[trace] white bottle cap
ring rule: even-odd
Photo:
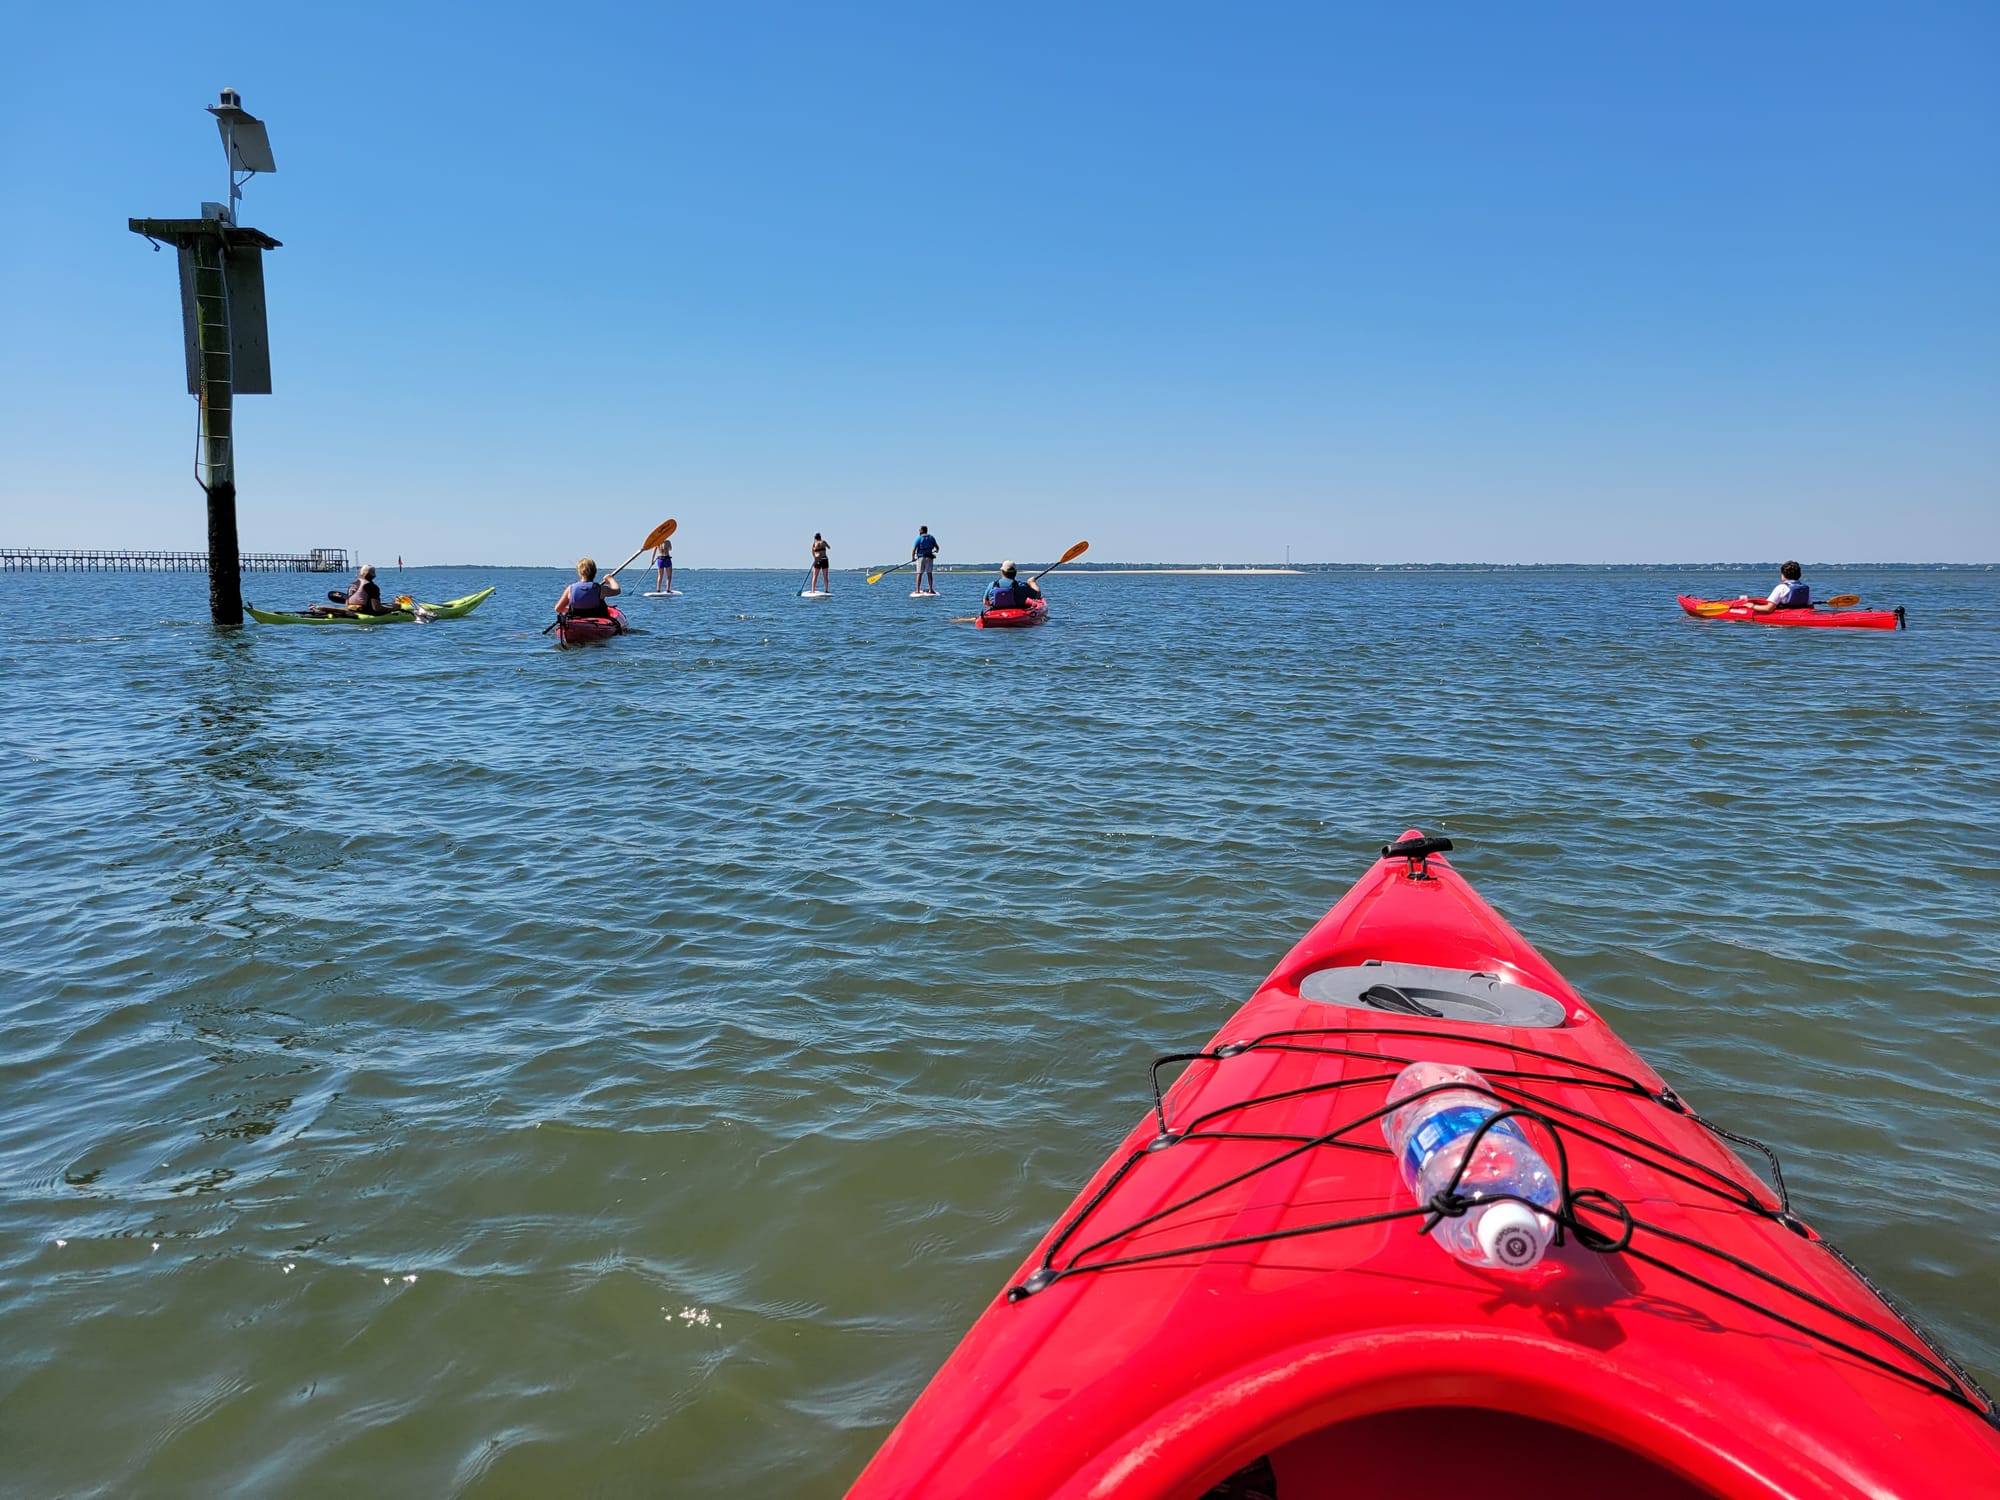
[[[1539,1263],[1547,1244],[1550,1233],[1542,1217],[1524,1204],[1503,1200],[1488,1206],[1478,1221],[1477,1236],[1482,1252],[1490,1262],[1511,1269],[1526,1269]]]

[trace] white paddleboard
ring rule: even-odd
[[[830,591],[812,590],[804,590],[800,592],[799,597],[808,599],[825,598],[830,597]]]
[[[914,599],[919,598],[935,598],[942,596],[938,594],[930,591],[912,591],[909,596]]]
[[[660,591],[646,591],[643,597],[677,597],[681,596],[682,591],[668,589]]]

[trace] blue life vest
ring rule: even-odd
[[[593,580],[580,579],[570,585],[567,592],[568,613],[579,615],[602,615],[607,612],[602,588]]]
[[[933,535],[923,534],[917,537],[913,545],[913,550],[923,558],[929,558],[935,555],[939,545],[937,540]]]
[[[1787,597],[1775,607],[1781,609],[1809,609],[1811,605],[1811,587],[1803,581],[1791,581],[1788,586]]]

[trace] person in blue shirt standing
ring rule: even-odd
[[[1025,609],[1030,600],[1039,600],[1044,596],[1036,582],[1016,580],[1016,564],[1008,559],[1001,564],[1001,577],[986,591],[985,604],[986,609]]]
[[[920,525],[918,534],[914,541],[911,556],[919,565],[915,592],[935,595],[934,560],[940,549],[938,540],[930,534],[926,525]]]

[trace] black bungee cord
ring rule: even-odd
[[[1929,1333],[1839,1250],[1795,1215],[1776,1151],[1757,1139],[1725,1129],[1696,1112],[1669,1086],[1656,1090],[1617,1069],[1487,1037],[1429,1029],[1359,1026],[1287,1029],[1157,1058],[1150,1068],[1156,1135],[1127,1154],[1097,1191],[1063,1220],[1033,1272],[1006,1292],[1006,1302],[1020,1304],[1061,1279],[1408,1219],[1428,1234],[1442,1218],[1462,1215],[1480,1201],[1519,1201],[1554,1221],[1556,1244],[1569,1235],[1593,1254],[1627,1256],[1889,1375],[1953,1402],[1999,1429],[2000,1418],[1990,1397]],[[1388,1155],[1388,1147],[1353,1135],[1413,1101],[1450,1089],[1484,1093],[1500,1108],[1479,1125],[1451,1180],[1426,1203],[1166,1248],[1102,1255],[1111,1247],[1307,1153],[1332,1147]],[[1916,1343],[1720,1247],[1643,1220],[1608,1190],[1571,1183],[1569,1137],[1618,1153],[1746,1213],[1778,1223],[1827,1251],[1905,1323]],[[1349,1040],[1361,1037],[1462,1041],[1561,1066],[1563,1074],[1497,1066],[1478,1068],[1491,1087],[1440,1083],[1312,1134],[1212,1128],[1215,1122],[1264,1106],[1393,1080],[1413,1058],[1317,1043],[1316,1038]],[[1256,1052],[1301,1053],[1377,1065],[1377,1072],[1259,1094],[1214,1107],[1177,1125],[1168,1117],[1162,1071],[1177,1064],[1223,1063]],[[1280,1145],[1279,1152],[1070,1249],[1122,1184],[1151,1156],[1183,1145],[1225,1143]],[[1739,1178],[1586,1111],[1537,1094],[1534,1085],[1594,1088],[1634,1097],[1686,1118],[1718,1138],[1758,1152],[1771,1167],[1770,1200]],[[1514,1194],[1461,1195],[1456,1189],[1479,1141],[1502,1121],[1519,1119],[1535,1123],[1553,1145],[1559,1204],[1553,1209]],[[1726,1264],[1774,1291],[1876,1340],[1886,1354],[1805,1322],[1633,1242],[1641,1235]]]

